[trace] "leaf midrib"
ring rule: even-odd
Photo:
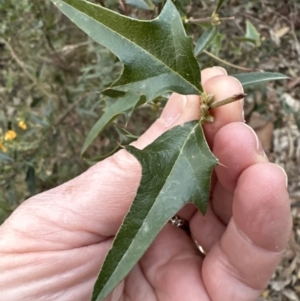
[[[187,142],[191,136],[191,135],[195,133],[195,129],[198,125],[197,123],[192,129],[189,134],[185,140],[185,141],[179,152],[179,153],[175,161],[174,162],[173,166],[169,173],[169,174],[164,182],[161,189],[160,189],[158,194],[156,195],[155,200],[157,200],[170,176],[175,168],[176,164],[177,163],[179,159],[178,159],[183,152],[183,148],[184,149]],[[129,248],[128,247],[126,251],[124,254],[116,267],[114,271],[111,275],[109,279],[110,279],[119,266],[123,259],[126,255],[128,251]],[[148,216],[156,202],[154,201],[149,210],[145,218],[144,219],[143,223]],[[135,237],[140,233],[141,229],[141,226],[138,231],[135,236]],[[101,289],[103,290],[107,285],[106,285]],[[132,244],[132,243],[128,246],[130,247]],[[193,167],[192,170],[194,171]],[[105,282],[108,283],[108,282],[109,281]],[[188,161],[190,164],[189,160]]]
[[[183,150],[185,147],[192,134],[196,133],[195,132],[196,127],[200,125],[196,124],[192,129],[189,134],[185,140],[184,144],[183,144],[173,165],[172,168],[169,173],[160,190],[155,199],[158,199],[161,192],[165,186],[166,183],[170,177],[170,176],[173,172],[181,155],[181,154],[183,154]],[[149,212],[151,211],[155,202],[154,202],[150,208]],[[187,160],[190,166],[191,167],[190,161],[188,160]],[[194,173],[194,169],[192,168],[192,169]],[[183,156],[185,155],[182,155]]]

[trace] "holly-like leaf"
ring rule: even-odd
[[[253,85],[255,85],[270,81],[288,79],[289,77],[285,75],[280,73],[266,72],[255,72],[251,73],[244,73],[231,75],[233,76],[239,80],[243,86],[243,87],[247,87]]]
[[[260,34],[252,23],[248,20],[246,20],[246,31],[245,38],[250,41],[251,41],[251,44],[255,46],[260,46],[261,43]]]
[[[121,145],[128,145],[134,141],[138,139],[138,136],[136,136],[131,133],[125,129],[120,127],[115,127],[115,130],[118,132],[119,136],[119,140]]]
[[[123,16],[98,5],[82,0],[51,0],[57,7],[79,27],[95,40],[117,55],[124,65],[123,73],[120,77],[112,86],[116,89],[126,91],[135,91],[146,96],[147,100],[151,100],[167,91],[174,91],[183,94],[199,94],[202,90],[200,83],[200,73],[198,64],[193,54],[193,47],[191,38],[187,37],[179,14],[171,0],[167,1],[159,17],[151,21],[142,21]]]
[[[112,155],[122,148],[122,145],[127,145],[138,139],[138,137],[132,134],[125,129],[117,126],[115,126],[115,129],[119,136],[119,139],[116,147],[109,152],[104,154],[99,154],[95,157],[91,158],[83,157],[84,160],[89,164],[95,164],[98,162],[103,160],[108,157]]]
[[[205,31],[201,36],[196,43],[195,49],[194,51],[194,55],[197,56],[211,44],[214,40],[218,34],[218,30],[216,26],[213,26],[209,28],[205,30]]]
[[[132,146],[127,146],[126,149],[139,160],[142,166],[142,179],[135,198],[130,209],[125,218],[121,227],[105,260],[95,285],[92,300],[102,301],[113,289],[130,271],[142,256],[163,227],[173,215],[188,202],[194,203],[203,214],[206,209],[210,191],[210,180],[212,169],[218,162],[211,152],[207,144],[201,127],[198,121],[194,121],[175,127],[162,135],[150,145],[141,151]]]
[[[139,104],[144,102],[143,97],[135,93],[131,92],[127,92],[123,97],[115,101],[113,104],[106,108],[104,113],[101,117],[92,128],[89,133],[85,141],[81,151],[81,155],[83,155],[87,149],[98,135],[101,133],[106,126],[121,114],[126,112],[130,110],[131,111]]]

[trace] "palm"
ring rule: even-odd
[[[181,230],[171,225],[168,225],[162,232],[148,251],[129,275],[125,282],[124,293],[125,291],[127,296],[123,295],[124,299],[131,300],[168,301],[171,300],[177,301],[184,300],[210,300],[207,295],[205,287],[203,283],[201,274],[202,258],[191,239]]]

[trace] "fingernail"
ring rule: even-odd
[[[187,103],[187,97],[184,95],[177,94],[173,94],[168,102],[161,115],[161,119],[163,119],[167,127],[174,123],[177,118],[182,114]]]
[[[281,169],[284,175],[286,183],[286,188],[288,188],[288,177],[286,172],[284,168],[277,164],[277,165],[279,168],[280,169]]]
[[[218,66],[213,66],[212,68],[220,70],[224,75],[228,75],[227,70],[225,68]]]
[[[256,149],[259,155],[261,155],[265,158],[267,158],[267,157],[266,153],[265,153],[261,143],[256,133],[253,129],[253,128],[248,125],[244,123],[240,123],[242,124],[250,130],[253,134],[255,138],[256,142]]]

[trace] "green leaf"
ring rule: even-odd
[[[192,38],[187,37],[179,14],[171,0],[167,1],[159,17],[151,21],[141,21],[124,16],[95,4],[81,0],[51,0],[62,12],[91,37],[117,55],[124,65],[123,73],[120,78],[111,86],[118,90],[129,91],[135,91],[146,96],[147,100],[151,100],[167,91],[173,91],[183,94],[199,94],[202,90],[200,83],[200,73],[198,64],[193,54]]]
[[[111,156],[117,152],[117,151],[121,149],[121,147],[120,146],[116,146],[114,149],[104,154],[97,155],[96,157],[91,157],[93,158],[88,157],[84,157],[82,158],[87,164],[92,165],[93,165]]]
[[[227,38],[219,32],[218,32],[215,38],[214,39],[213,43],[211,44],[210,51],[212,53],[216,56],[219,56],[219,54],[223,47],[223,41]]]
[[[102,132],[107,125],[121,114],[127,111],[132,111],[137,105],[142,103],[145,101],[144,98],[137,94],[132,92],[127,92],[124,96],[105,109],[105,112],[92,128],[89,133],[85,141],[81,151],[81,155],[83,155],[87,149],[98,135]]]
[[[206,30],[205,31],[201,36],[196,43],[195,49],[194,51],[194,55],[197,56],[211,44],[218,34],[218,31],[216,26],[212,26]]]
[[[260,34],[252,23],[248,20],[246,20],[246,30],[245,39],[252,41],[251,43],[255,45],[255,46],[259,46],[261,43]]]
[[[239,80],[243,86],[243,87],[247,87],[253,85],[255,85],[270,81],[288,79],[289,77],[285,75],[280,73],[266,72],[255,72],[251,73],[244,73],[231,75],[233,76]]]
[[[118,150],[122,149],[122,145],[128,145],[139,138],[136,136],[127,131],[126,129],[115,126],[115,130],[116,130],[119,136],[119,142],[115,148],[109,152],[104,154],[99,154],[95,157],[91,158],[83,157],[83,158],[87,163],[92,165],[97,163],[97,162],[101,161],[117,152]]]
[[[138,136],[136,136],[131,133],[125,129],[120,127],[115,127],[115,129],[118,133],[119,134],[119,138],[120,144],[124,146],[124,145],[128,145],[134,141],[138,139]]]
[[[120,91],[108,88],[108,89],[103,90],[101,93],[106,96],[108,96],[112,98],[117,98],[122,97],[127,93],[123,91]]]
[[[126,3],[137,8],[145,10],[152,10],[156,7],[155,6],[151,0],[125,0]]]
[[[141,151],[132,146],[127,146],[126,149],[139,160],[142,165],[142,179],[135,198],[116,236],[112,247],[107,255],[95,285],[92,300],[102,301],[113,289],[130,271],[142,256],[163,227],[173,215],[188,202],[194,203],[204,214],[206,209],[210,191],[210,179],[213,168],[217,163],[217,159],[212,154],[207,144],[201,127],[198,121],[194,121],[175,127],[162,135],[150,145]]]
[[[217,6],[215,10],[215,13],[217,13],[225,1],[226,0],[219,0],[217,4]]]

